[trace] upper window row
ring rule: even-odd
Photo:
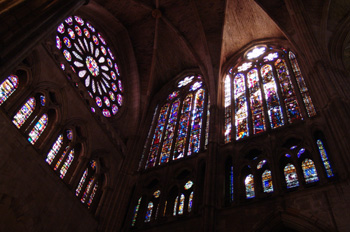
[[[252,48],[246,52],[241,61],[231,68],[228,72],[224,80],[225,131],[225,143],[231,142],[233,139],[237,140],[272,129],[301,120],[305,117],[311,117],[317,115],[312,102],[298,63],[296,57],[292,51],[281,48],[263,45]]]

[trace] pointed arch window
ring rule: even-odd
[[[117,64],[117,59],[114,55],[111,49],[102,35],[91,23],[78,16],[69,16],[57,27],[56,42],[56,47],[60,50],[72,69],[79,77],[91,97],[101,111],[103,116],[110,117],[116,115],[123,105],[124,98],[123,95],[124,90],[122,80],[121,73]],[[61,64],[62,69],[66,71],[64,64]]]
[[[294,165],[290,163],[288,163],[284,168],[284,173],[285,179],[287,186],[287,188],[292,188],[297,187],[299,186],[299,182],[298,177],[296,171],[296,169]]]
[[[16,114],[13,118],[12,122],[15,124],[18,129],[22,127],[22,126],[33,112],[36,106],[36,101],[34,97],[30,97],[26,102]]]
[[[263,172],[262,176],[262,180],[263,190],[265,193],[270,193],[274,191],[273,186],[271,171],[267,169]]]
[[[333,171],[331,167],[327,153],[323,143],[320,139],[317,139],[316,143],[317,143],[318,150],[320,154],[323,164],[327,174],[327,178],[335,176],[334,175]]]
[[[135,226],[137,218],[138,213],[140,206],[142,198],[141,196],[138,200],[137,205],[135,207],[134,211],[133,218],[131,226]]]
[[[317,173],[316,168],[313,161],[312,160],[307,158],[302,163],[302,168],[304,176],[306,183],[310,183],[317,182],[319,179]]]
[[[0,105],[2,105],[8,98],[10,96],[14,93],[17,88],[19,84],[19,80],[18,76],[14,75],[11,75],[7,77],[7,79],[0,84]]]
[[[250,174],[246,176],[244,183],[245,184],[246,196],[247,199],[254,198],[255,196],[254,180],[254,176],[251,174]]]
[[[48,122],[48,116],[45,112],[45,114],[43,114],[39,120],[35,125],[31,132],[29,133],[28,140],[31,144],[34,144],[38,139],[43,132],[47,126]]]
[[[180,215],[182,215],[186,213],[186,210],[189,214],[192,210],[193,205],[194,193],[193,189],[194,183],[190,180],[186,182],[184,186],[184,191],[178,195],[177,195],[175,199],[174,204],[173,216]]]
[[[158,120],[151,125],[153,135],[149,140],[148,145],[144,149],[149,149],[149,153],[146,162],[145,169],[167,163],[172,160],[176,160],[197,153],[206,148],[209,126],[209,102],[205,87],[201,76],[196,76],[188,76],[178,82],[177,88],[169,94],[166,100],[161,107],[156,109],[157,118]]]
[[[224,80],[225,123],[224,139],[226,144],[234,138],[238,140],[242,139],[251,135],[258,134],[267,130],[273,129],[302,120],[306,117],[311,117],[317,115],[294,53],[290,50],[274,46],[260,45],[252,48],[245,53],[238,63],[234,65],[228,72]],[[230,134],[232,129],[235,134]],[[234,105],[230,104],[233,99]],[[302,102],[298,100],[302,98]],[[234,112],[233,116],[230,112]]]

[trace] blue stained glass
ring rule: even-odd
[[[150,222],[152,214],[153,208],[153,203],[151,202],[149,202],[147,209],[145,220],[145,222]]]
[[[301,148],[298,153],[297,155],[299,159],[300,157],[305,151],[305,149],[303,148]]]
[[[306,183],[311,183],[319,181],[316,169],[314,163],[311,159],[305,159],[302,163],[302,167],[304,176]]]
[[[323,162],[324,167],[325,167],[327,175],[327,177],[331,177],[334,176],[330,163],[328,157],[327,153],[321,140],[317,140],[317,144],[319,152],[321,156],[321,158]]]

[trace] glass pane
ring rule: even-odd
[[[47,125],[48,121],[48,117],[47,114],[43,114],[41,118],[39,120],[35,125],[31,132],[29,134],[28,141],[32,144],[34,144],[38,139],[45,129]]]
[[[255,197],[254,182],[254,176],[252,174],[248,174],[250,175],[246,176],[245,181],[246,197],[248,199],[253,198]]]
[[[9,96],[13,94],[13,92],[17,89],[18,85],[18,77],[15,75],[10,75],[5,81],[0,84],[0,105],[1,105],[7,100]]]
[[[306,183],[311,183],[319,181],[316,169],[314,163],[311,159],[305,159],[302,163],[302,167],[304,176]]]
[[[21,108],[14,117],[12,121],[17,127],[18,128],[20,128],[25,122],[27,120],[34,110],[36,105],[36,102],[34,97],[32,97],[28,99],[28,100]]]
[[[237,74],[234,79],[234,90],[235,112],[235,118],[236,136],[236,140],[246,137],[249,135],[247,116],[247,106],[246,93],[245,80],[245,76],[242,74]]]
[[[284,173],[287,186],[287,188],[291,188],[299,186],[299,183],[295,167],[291,164],[289,162],[284,168]]]

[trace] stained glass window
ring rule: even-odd
[[[81,201],[83,203],[85,203],[89,193],[90,193],[94,180],[94,177],[91,177],[88,183],[82,196]]]
[[[13,94],[13,93],[17,88],[19,84],[19,81],[17,76],[15,75],[9,75],[7,79],[0,84],[0,105],[1,105],[7,100],[9,96]]]
[[[260,169],[266,164],[266,160],[263,160],[259,162],[257,166],[257,169]]]
[[[153,208],[153,202],[149,202],[147,209],[145,220],[145,222],[150,222],[152,214]]]
[[[73,161],[74,157],[74,149],[72,149],[69,154],[67,158],[60,171],[60,177],[62,180],[65,176],[70,166]]]
[[[62,146],[63,142],[63,136],[61,133],[61,136],[60,134],[55,142],[47,155],[46,162],[50,165],[51,165],[57,154],[60,150]]]
[[[248,199],[253,198],[255,197],[254,180],[254,176],[251,174],[250,174],[246,176],[245,181],[246,197]]]
[[[294,54],[286,49],[275,46],[270,46],[262,45],[256,46],[246,52],[240,60],[238,64],[230,68],[224,80],[224,98],[225,112],[224,139],[225,143],[230,142],[233,138],[237,140],[266,131],[268,129],[273,129],[302,120],[306,117],[302,115],[302,108],[305,108],[309,117],[317,115],[313,105],[308,91]],[[231,112],[234,111],[234,122],[231,122]],[[234,99],[234,105],[231,104],[231,94]],[[303,98],[303,104],[297,100]],[[231,135],[231,128],[235,133]],[[297,83],[296,87],[293,83]]]
[[[294,165],[290,163],[288,163],[284,168],[284,173],[287,186],[287,188],[291,188],[299,186],[298,176],[297,175],[296,170]]]
[[[65,157],[67,152],[68,152],[69,148],[69,146],[66,146],[66,147],[60,158],[57,162],[54,168],[55,171],[58,169],[61,163]]]
[[[135,206],[133,219],[132,222],[132,226],[134,226],[136,222],[137,216],[139,209],[141,203],[142,197],[140,197],[136,206]]]
[[[230,166],[230,176],[229,183],[229,187],[230,201],[233,202],[234,198],[234,181],[233,170],[233,166]]]
[[[88,203],[87,201],[88,208],[90,207],[93,201],[95,196],[98,189],[98,182],[95,183],[89,198]]]
[[[225,78],[224,86],[225,96],[224,94],[225,99],[224,103],[225,111],[225,143],[231,142],[231,101],[231,79],[229,75],[228,74]]]
[[[319,138],[316,143],[317,143],[318,149],[324,166],[327,174],[327,177],[332,177],[334,176],[333,171],[330,164],[327,153],[324,146],[322,141]]]
[[[155,165],[159,165],[200,152],[201,149],[205,149],[207,144],[209,127],[209,100],[204,88],[203,82],[200,76],[190,76],[185,78],[178,82],[178,88],[170,93],[161,107],[159,111],[155,128],[154,127],[152,141],[150,144],[148,157],[146,163],[145,168],[154,167]],[[150,127],[153,128],[153,123]]]
[[[174,203],[173,216],[176,216],[177,214],[178,199],[178,195],[175,199]]]
[[[84,184],[86,180],[86,178],[88,174],[88,167],[84,172],[76,189],[76,196],[77,196],[79,195]]]
[[[302,163],[302,167],[305,181],[307,182],[305,183],[311,183],[319,181],[316,169],[314,163],[311,159],[305,159]]]
[[[178,213],[180,215],[184,214],[183,213],[184,207],[185,195],[183,194],[181,194],[180,199]]]
[[[192,208],[193,200],[194,193],[192,191],[189,197],[188,206],[188,212],[191,212]]]
[[[263,191],[267,193],[269,193],[273,192],[273,186],[271,172],[270,170],[265,170],[262,175],[262,179]]]
[[[291,62],[293,71],[296,78],[297,83],[305,105],[309,117],[315,116],[316,115],[316,111],[313,105],[308,89],[306,85],[298,64],[296,57],[293,52],[290,51],[289,54],[289,58]]]
[[[31,132],[29,134],[28,141],[32,144],[34,144],[38,139],[45,129],[47,125],[48,121],[48,117],[47,114],[43,114],[39,120],[35,125]]]
[[[17,128],[21,128],[21,127],[29,117],[32,113],[34,110],[36,105],[36,101],[34,97],[32,97],[27,100],[27,101],[21,108],[13,118],[12,122],[16,125]]]
[[[112,115],[116,115],[123,104],[123,86],[119,68],[116,62],[116,59],[112,51],[103,37],[92,25],[92,24],[77,16],[70,16],[61,24],[57,27],[56,46],[61,52],[72,68],[79,77],[89,93],[91,93],[92,97],[96,102],[96,104],[101,110],[102,114],[106,117],[111,117]]]

